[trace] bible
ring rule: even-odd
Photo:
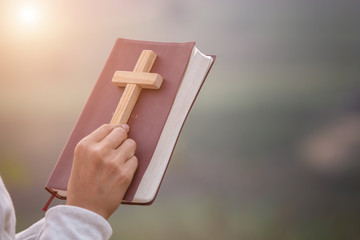
[[[215,60],[215,56],[206,56],[195,47],[195,42],[175,43],[153,42],[118,38],[115,43],[99,77],[95,84],[81,113],[46,184],[45,189],[55,197],[66,200],[66,192],[71,170],[75,146],[83,138],[103,124],[111,122],[120,99],[124,94],[124,88],[116,86],[112,81],[121,73],[130,76],[125,72],[135,71],[138,59],[144,50],[156,53],[156,58],[151,67],[150,75],[156,73],[163,79],[161,86],[157,86],[157,90],[143,88],[127,119],[130,128],[129,137],[135,140],[137,144],[136,155],[138,159],[138,168],[122,202],[128,204],[149,205],[154,201],[167,168],[181,130],[192,106]]]

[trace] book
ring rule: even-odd
[[[143,89],[131,114],[128,121],[130,128],[129,137],[135,140],[137,144],[136,155],[138,159],[138,168],[124,197],[122,203],[129,204],[149,205],[154,201],[159,189],[181,130],[192,106],[215,60],[215,56],[206,56],[195,47],[195,42],[177,43],[152,42],[118,38],[115,43],[99,77],[77,121],[47,182],[45,188],[54,197],[66,200],[66,192],[72,164],[75,146],[81,139],[103,124],[110,122],[120,98],[125,90],[111,83],[115,71],[132,71],[142,50],[152,50],[158,55],[151,71],[160,74],[164,80],[160,89],[155,91],[151,89]]]

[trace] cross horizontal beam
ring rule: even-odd
[[[125,87],[125,89],[117,107],[111,120],[110,124],[114,125],[127,123],[127,122],[138,99],[141,92],[142,88],[153,89],[159,89],[163,81],[163,79],[159,74],[155,73],[149,73],[152,67],[157,56],[152,50],[143,50],[134,68],[133,72],[125,71],[116,71],[113,77],[112,82],[116,85],[120,87]]]
[[[120,71],[116,71],[112,80],[112,82],[116,85],[120,87],[126,87],[127,84],[136,84],[143,88],[152,89],[159,89],[163,81],[162,76],[156,73],[136,72]]]

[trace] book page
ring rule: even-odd
[[[149,165],[141,181],[134,197],[133,202],[142,203],[146,203],[152,201],[155,197],[171,156],[181,129],[191,107],[205,78],[213,61],[212,57],[204,55],[195,47],[194,47],[185,73],[182,80],[181,85],[178,90],[174,103],[170,112],[166,123],[162,132],[156,148]]]

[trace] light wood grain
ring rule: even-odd
[[[127,84],[136,84],[140,86],[141,88],[154,89],[159,89],[161,85],[163,80],[160,74],[155,73],[137,72],[120,71],[116,71],[112,80],[112,82],[116,85],[120,87],[126,87]]]
[[[150,72],[153,65],[157,57],[156,53],[154,51],[150,50],[143,50],[134,68],[133,72]]]
[[[136,84],[128,84],[125,89],[117,107],[110,123],[110,124],[114,125],[127,123],[128,120],[136,103],[139,96],[142,88]]]
[[[164,79],[159,74],[155,73],[149,73],[155,61],[157,56],[155,52],[151,50],[143,50],[134,68],[133,72],[125,71],[116,71],[113,77],[112,82],[116,85],[120,87],[125,87],[125,89],[117,107],[111,120],[110,124],[114,125],[123,124],[127,123],[131,115],[133,109],[140,95],[142,88],[153,89],[159,89]]]

